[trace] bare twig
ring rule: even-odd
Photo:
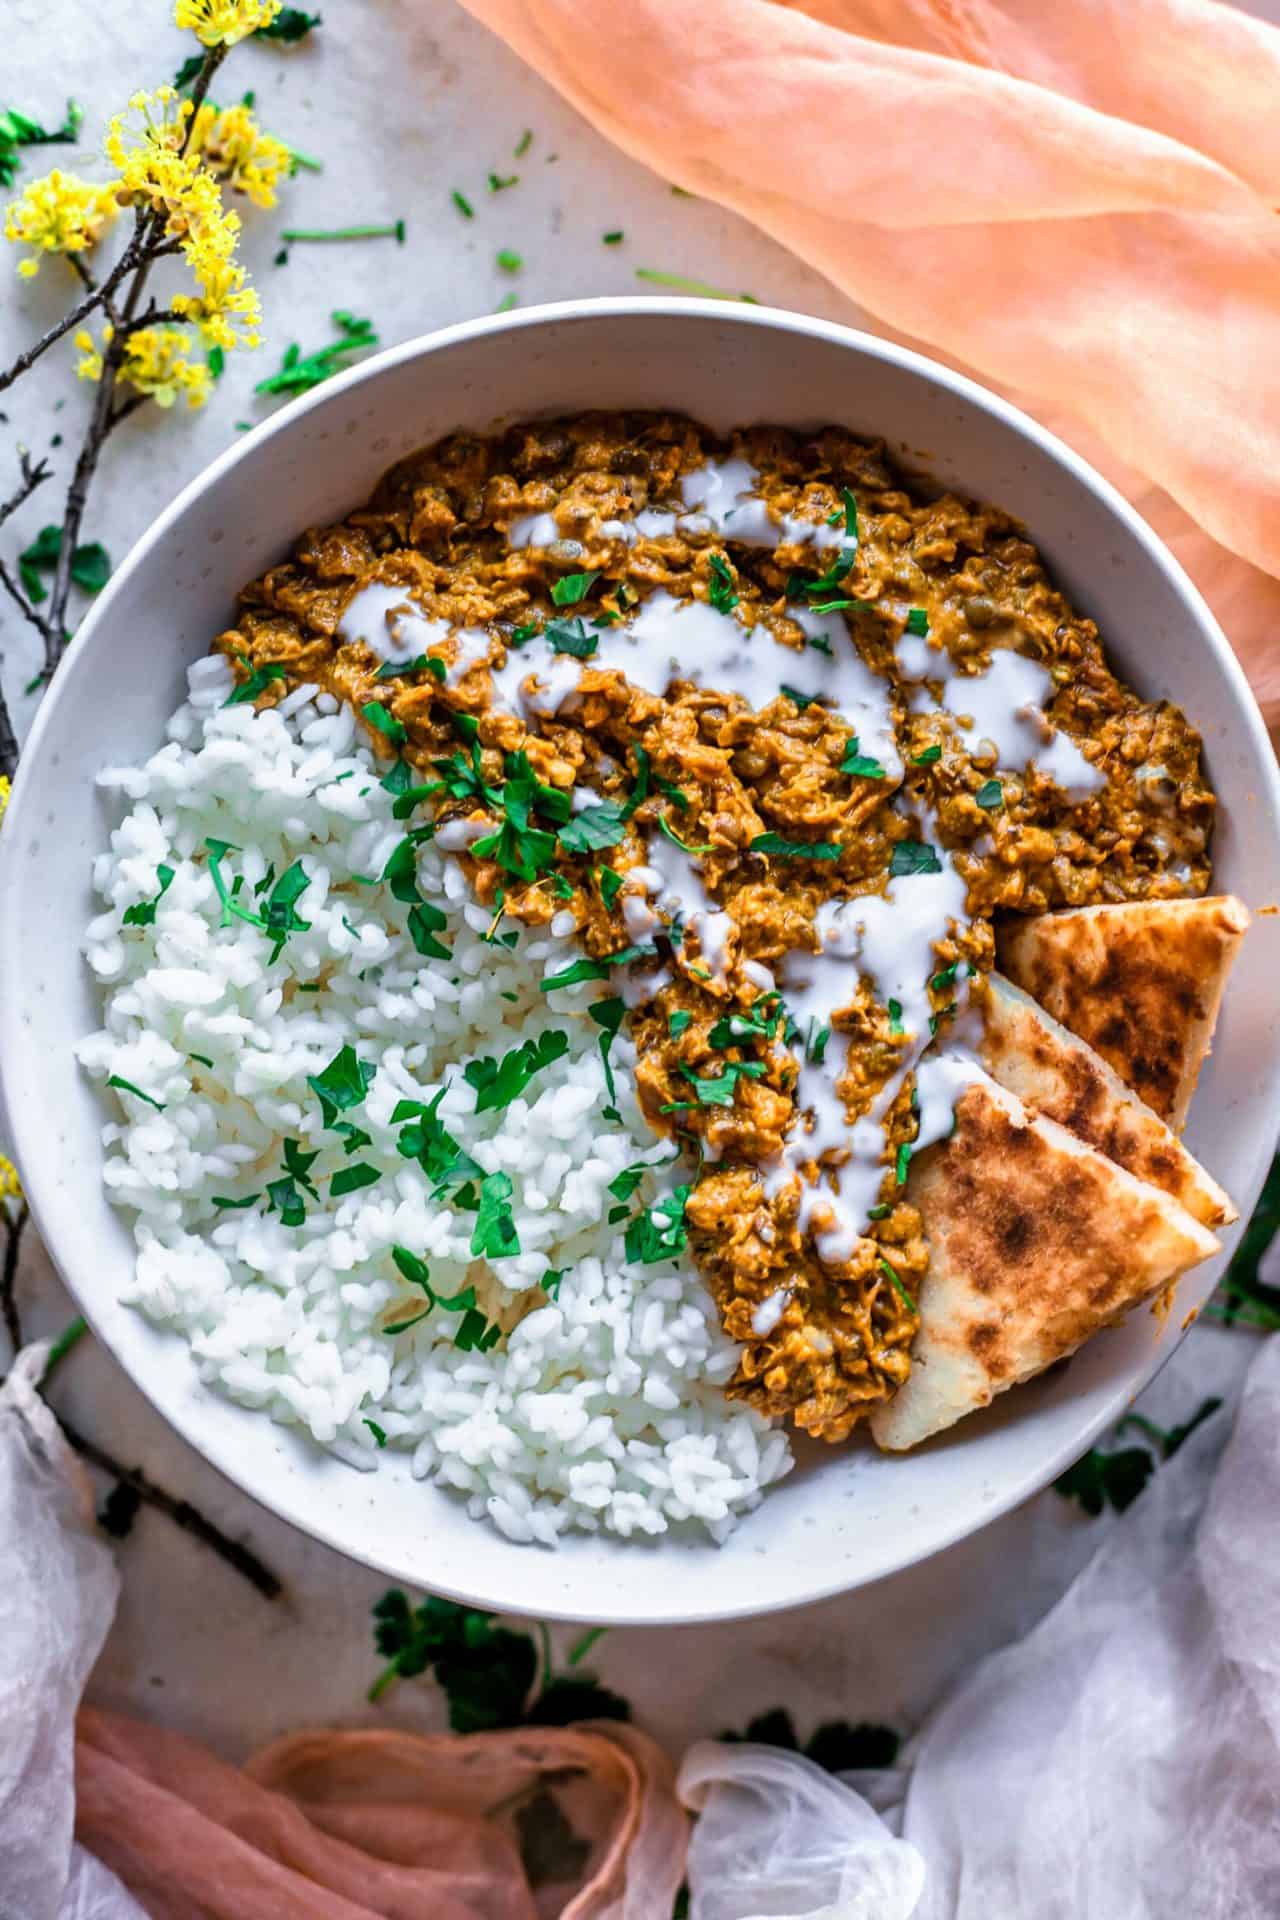
[[[48,632],[44,618],[35,609],[25,594],[14,580],[5,563],[0,560],[0,586],[9,596],[25,620],[32,626],[48,644]]]
[[[46,460],[33,462],[27,448],[19,447],[20,481],[9,497],[0,503],[0,526],[19,509],[36,489],[50,476],[51,470]]]
[[[5,371],[0,373],[0,392],[4,391],[26,372],[59,340],[89,317],[96,309],[105,305],[115,290],[139,262],[139,237],[136,233],[105,280],[49,329]]]
[[[206,1545],[251,1584],[265,1599],[274,1600],[284,1592],[281,1581],[251,1550],[222,1531],[189,1502],[176,1497],[150,1479],[140,1468],[129,1468],[59,1415],[60,1426],[70,1445],[92,1465],[134,1491],[141,1502],[164,1514],[178,1527]]]
[[[0,774],[12,780],[16,771],[19,752],[18,742],[2,687],[0,687]]]
[[[0,1310],[5,1328],[15,1356],[23,1344],[21,1319],[16,1297],[17,1270],[23,1232],[29,1217],[27,1205],[22,1201],[16,1214],[10,1216],[5,1213],[6,1233],[3,1266],[0,1272]]]

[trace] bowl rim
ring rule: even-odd
[[[547,326],[651,315],[669,320],[709,321],[813,338],[907,371],[974,407],[1032,444],[1093,496],[1169,582],[1238,708],[1248,744],[1264,774],[1261,807],[1280,839],[1280,768],[1247,677],[1210,608],[1177,559],[1127,499],[1084,458],[1036,419],[973,379],[912,348],[848,325],[781,308],[692,297],[629,295],[546,303],[457,322],[382,350],[289,404],[239,438],[192,478],[136,541],[81,624],[61,665],[77,662],[111,621],[115,599],[209,487],[279,436],[291,434],[316,412],[343,405],[346,395],[400,367],[486,335],[530,333]],[[823,1574],[820,1555],[798,1568],[794,1591],[765,1601],[636,1607],[593,1604],[589,1618],[609,1626],[687,1625],[783,1612],[893,1577],[979,1532],[1052,1482],[1150,1382],[1181,1344],[1182,1335],[1157,1349],[1076,1436],[1007,1481],[974,1512],[971,1508],[926,1543],[904,1542],[902,1552],[864,1578]],[[22,1103],[8,1094],[14,1071],[12,996],[3,992],[6,946],[0,913],[0,1127],[17,1160],[31,1216],[48,1255],[102,1342],[167,1425],[226,1481],[274,1516],[346,1557],[389,1577],[421,1587],[421,1576],[394,1557],[351,1548],[334,1528],[299,1517],[273,1483],[256,1485],[230,1461],[212,1459],[192,1433],[191,1425],[159,1405],[148,1383],[121,1358],[113,1340],[100,1329],[63,1255],[59,1210],[38,1158],[24,1162]],[[22,749],[8,808],[17,825],[35,799],[43,741],[71,675],[58,673],[41,703]],[[0,903],[6,898],[18,832],[0,833]],[[1266,1156],[1240,1194],[1242,1232],[1266,1174]],[[494,1605],[494,1598],[447,1582],[430,1590],[468,1604]],[[544,1618],[576,1621],[588,1617],[568,1605],[541,1607]],[[1270,1090],[1271,1137],[1280,1132],[1279,1076]]]

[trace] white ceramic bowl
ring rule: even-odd
[[[611,300],[538,309],[461,325],[385,353],[300,400],[247,436],[188,487],[134,549],[88,616],[38,714],[0,840],[0,1081],[13,1142],[39,1231],[98,1335],[185,1438],[257,1500],[308,1532],[404,1582],[502,1610],[611,1623],[688,1621],[767,1611],[868,1582],[952,1543],[1043,1486],[1090,1444],[1171,1351],[1186,1313],[1213,1289],[1220,1261],[1191,1275],[1163,1329],[1148,1311],[1091,1343],[1064,1371],[1008,1397],[942,1442],[899,1460],[860,1446],[812,1450],[722,1548],[686,1541],[648,1546],[574,1537],[555,1552],[514,1545],[466,1515],[457,1499],[411,1479],[405,1458],[390,1456],[375,1476],[352,1472],[291,1430],[233,1406],[199,1384],[185,1343],[117,1303],[134,1254],[129,1226],[105,1201],[100,1179],[103,1103],[74,1062],[73,1043],[98,1023],[97,995],[79,951],[91,911],[90,864],[108,829],[96,771],[152,752],[184,690],[183,669],[231,619],[236,588],[285,554],[299,531],[356,507],[392,460],[445,432],[527,415],[614,405],[685,410],[711,424],[838,422],[924,456],[937,476],[1020,515],[1074,602],[1097,619],[1116,667],[1146,694],[1179,700],[1204,734],[1209,771],[1222,801],[1214,851],[1217,883],[1260,905],[1280,875],[1280,782],[1259,714],[1226,641],[1175,562],[1128,506],[1077,457],[1028,419],[971,383],[894,345],[796,314],[694,301]],[[1280,946],[1273,921],[1259,923],[1245,946],[1193,1112],[1189,1143],[1249,1212],[1280,1126]]]

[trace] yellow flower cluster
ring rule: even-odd
[[[223,208],[218,181],[185,141],[192,103],[179,100],[173,87],[133,95],[129,108],[141,121],[131,125],[128,114],[115,115],[108,129],[106,150],[120,177],[119,194],[129,202],[143,202],[165,216],[166,232],[180,241],[181,250],[199,285],[199,295],[179,295],[170,302],[175,312],[197,324],[207,346],[257,346],[261,304],[235,259],[240,227],[239,216]]]
[[[7,776],[0,775],[0,824],[2,824],[9,802],[11,791],[11,782]]]
[[[11,1161],[0,1154],[0,1204],[12,1199],[21,1200],[24,1196],[17,1170]]]
[[[7,207],[4,230],[6,239],[31,247],[34,252],[19,263],[18,271],[24,278],[34,277],[39,270],[42,254],[77,254],[94,245],[118,209],[114,191],[55,169],[50,174],[27,185],[21,196]]]
[[[127,335],[116,378],[156,401],[161,408],[171,407],[184,394],[190,407],[197,408],[206,403],[213,380],[207,365],[190,360],[191,342],[181,330],[165,328],[138,328]],[[101,348],[96,344],[91,333],[85,329],[76,334],[75,343],[83,353],[76,370],[80,379],[99,380],[103,370],[103,351],[114,336],[110,325],[104,327]]]
[[[175,24],[180,29],[193,31],[205,47],[231,46],[273,21],[281,9],[282,0],[176,0],[174,15]]]
[[[266,209],[276,204],[276,184],[291,171],[294,156],[285,144],[260,129],[247,105],[240,104],[221,110],[207,102],[199,108],[191,124],[188,151],[198,156],[209,170],[233,190],[244,194],[256,205]]]

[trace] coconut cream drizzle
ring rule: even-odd
[[[791,513],[775,517],[765,500],[756,491],[760,473],[746,460],[735,457],[709,462],[682,477],[681,494],[686,512],[646,507],[629,520],[614,517],[600,523],[600,535],[632,545],[640,538],[660,538],[679,531],[699,535],[715,532],[727,541],[772,549],[784,544],[810,545],[819,551],[841,546],[846,539],[842,516],[835,526]],[[512,548],[545,548],[562,540],[553,512],[543,511],[519,516],[509,526],[507,538]]]

